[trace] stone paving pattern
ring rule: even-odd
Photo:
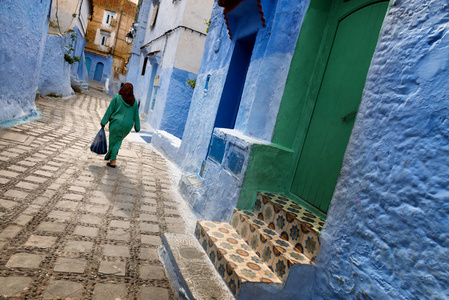
[[[36,104],[43,114],[39,120],[6,129],[0,130],[0,299],[174,299],[175,295],[160,263],[156,250],[164,232],[184,233],[184,223],[170,194],[170,183],[164,159],[147,147],[124,141],[118,156],[118,169],[107,168],[103,157],[90,152],[89,146],[100,126],[100,119],[111,97],[98,97],[91,94],[78,94],[70,99],[38,98]]]

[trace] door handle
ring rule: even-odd
[[[359,110],[356,110],[347,114],[342,118],[342,122],[346,122],[347,120],[348,119],[356,115],[358,111]]]

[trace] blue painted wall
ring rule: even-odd
[[[42,61],[49,22],[48,17],[50,6],[50,0],[35,1],[36,0],[24,0],[20,1],[10,0],[1,0],[0,5],[0,106],[0,123],[9,120],[16,119],[36,114],[37,110],[34,102],[38,86],[39,75]]]
[[[143,1],[140,12],[138,26],[128,67],[127,81],[133,83],[136,98],[141,101],[140,111],[146,122],[155,130],[165,131],[167,135],[162,133],[159,137],[164,138],[172,135],[178,139],[182,137],[190,105],[193,88],[186,82],[195,79],[203,45],[206,27],[203,20],[199,16],[206,15],[213,2],[209,0],[202,3],[196,1],[185,2],[161,3],[155,25],[150,27],[149,21],[156,2],[152,1]],[[144,74],[142,75],[145,59],[148,58]],[[157,91],[156,101],[153,106],[153,98]],[[186,29],[185,26],[194,28],[192,30]],[[154,82],[155,75],[160,79]],[[204,33],[199,34],[197,30]]]
[[[73,44],[73,45],[75,49],[74,54],[73,56],[77,56],[81,58],[81,61],[78,63],[74,63],[71,68],[71,73],[77,80],[81,81],[88,82],[88,73],[86,69],[84,50],[87,41],[84,39],[80,31],[76,25],[73,29],[77,35],[77,38]]]
[[[248,37],[242,38],[236,41],[235,47],[233,53],[230,63],[219,105],[217,112],[214,126],[220,128],[229,128],[233,129],[235,124],[241,100],[243,90],[248,69],[250,63],[254,45],[256,34],[253,34]]]
[[[137,56],[133,55],[133,65],[128,68],[132,71],[127,75],[127,81],[133,83],[136,98],[141,102],[140,112],[146,112],[145,120],[149,123],[152,128],[165,131],[179,138],[182,138],[193,92],[192,87],[186,82],[195,79],[197,74],[169,66],[164,68],[159,67],[162,59],[160,54],[149,56],[147,63],[144,76],[142,72],[145,58],[144,55]],[[160,83],[158,87],[153,87],[154,75],[158,75],[160,79]],[[158,89],[154,108],[152,101],[152,93],[155,88]],[[144,111],[147,106],[149,111]]]
[[[133,42],[131,54],[128,65],[128,69],[129,71],[127,75],[127,81],[133,83],[135,90],[138,84],[137,81],[141,73],[139,73],[139,69],[141,70],[142,65],[141,52],[140,47],[144,44],[144,40],[147,32],[146,31],[148,27],[148,22],[149,14],[151,6],[151,1],[144,0],[141,5],[138,20],[138,24],[137,28],[136,35]]]
[[[211,25],[207,39],[202,62],[193,98],[177,160],[182,169],[188,172],[199,173],[202,161],[205,159],[216,119],[216,115],[222,95],[236,40],[257,33],[240,105],[234,127],[236,135],[241,134],[267,141],[271,139],[291,60],[308,1],[281,0],[277,1],[261,1],[267,26],[263,27],[256,1],[246,1],[241,3],[247,5],[231,14],[227,14],[233,39],[229,38],[221,7],[215,4],[211,19]],[[210,78],[207,91],[205,87],[208,76]]]
[[[449,175],[449,106],[448,102],[449,84],[449,7],[446,1],[438,0],[427,1],[424,9],[422,0],[405,1],[392,1],[389,12],[386,17],[375,54],[371,65],[358,115],[346,153],[343,165],[321,238],[321,248],[317,260],[318,271],[315,286],[315,299],[449,299]]]
[[[71,81],[70,77],[72,65],[64,60],[64,53],[66,53],[66,47],[71,43],[70,34],[63,35],[65,36],[55,35],[48,35],[46,41],[44,56],[42,63],[41,71],[39,79],[39,91],[44,97],[50,94],[56,96],[65,97],[75,94],[71,86]]]
[[[195,212],[199,218],[217,221],[228,221],[239,199],[253,145],[267,145],[271,139],[290,64],[308,1],[300,2],[291,0],[261,1],[265,25],[263,25],[256,0],[249,0],[242,3],[227,16],[232,37],[231,41],[222,13],[223,9],[215,4],[201,66],[177,160],[182,170],[187,173],[200,173],[204,161],[206,161],[201,186],[194,189],[184,176],[178,185],[182,194],[193,207]],[[222,162],[207,156],[212,132],[226,141]],[[244,66],[249,63],[246,74]]]
[[[105,82],[106,78],[111,78],[111,73],[113,61],[113,57],[111,56],[105,57],[98,55],[85,51],[84,52],[85,58],[90,58],[91,60],[90,70],[88,70],[88,76],[89,80],[94,80],[95,70],[98,63],[100,62],[104,64],[103,73],[102,77],[100,82],[103,83]]]
[[[193,93],[192,87],[186,82],[189,80],[193,80],[196,78],[196,74],[175,68],[173,68],[170,75],[170,81],[166,92],[165,101],[165,105],[159,128],[181,139],[182,137]],[[165,91],[159,91],[157,95],[163,95]]]

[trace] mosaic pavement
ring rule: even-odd
[[[185,233],[183,221],[169,191],[171,185],[164,159],[151,150],[125,140],[119,153],[116,170],[106,167],[102,156],[97,156],[89,151],[89,145],[99,128],[100,118],[106,109],[110,98],[101,98],[87,94],[78,94],[67,99],[41,98],[35,102],[43,114],[39,120],[0,131],[0,299],[174,299],[175,295],[158,257],[156,250],[165,232]]]

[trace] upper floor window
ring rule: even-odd
[[[155,25],[157,17],[160,4],[161,3],[157,3],[153,8],[153,10],[151,18],[149,23],[149,27],[153,27]]]
[[[148,60],[148,57],[146,57],[145,56],[144,61],[141,74],[143,77],[145,74]]]
[[[104,14],[103,20],[103,24],[112,25],[114,22],[117,15],[115,12],[107,11],[105,11]]]
[[[50,0],[50,2],[48,14],[47,17],[49,21],[51,17],[51,16],[53,1],[54,0]],[[42,1],[41,2],[42,4]]]
[[[108,46],[108,40],[110,37],[110,33],[106,31],[100,30],[100,35],[101,39],[100,40],[100,44],[104,46]]]

